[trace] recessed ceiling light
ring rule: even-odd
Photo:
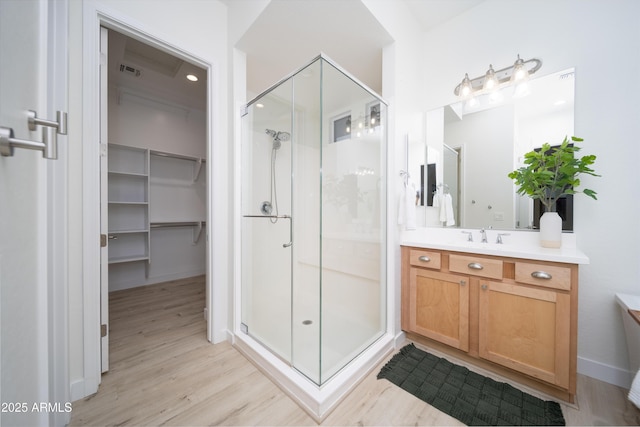
[[[264,106],[263,104],[259,103],[257,103],[256,106],[256,108],[263,108]]]
[[[187,74],[186,77],[189,80],[193,82],[194,82],[198,81],[198,77],[196,75],[192,74]]]

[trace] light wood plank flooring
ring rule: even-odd
[[[73,403],[71,426],[134,425],[285,425],[312,426],[317,424],[285,394],[228,343],[212,345],[206,340],[206,326],[203,316],[205,297],[204,277],[198,277],[116,292],[110,294],[110,371],[104,375],[98,393]],[[375,379],[382,363],[324,420],[323,425],[343,426],[358,425],[461,425],[458,421],[444,414],[387,381]],[[640,413],[626,399],[626,390],[583,376],[578,377],[578,405],[562,405],[567,425],[640,425]]]

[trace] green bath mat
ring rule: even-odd
[[[566,425],[560,405],[556,402],[542,400],[519,390],[506,383],[498,382],[443,359],[416,348],[412,343],[401,349],[381,370],[377,378],[384,378],[438,409],[468,425]]]

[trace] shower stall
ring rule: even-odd
[[[385,102],[325,56],[320,55],[309,64],[278,83],[249,103],[242,118],[240,213],[239,317],[235,336],[245,350],[251,345],[250,357],[273,361],[259,364],[267,372],[276,364],[285,368],[271,377],[297,384],[299,389],[320,391],[345,387],[333,384],[337,377],[350,383],[346,373],[360,371],[391,347],[387,329],[386,232],[386,159],[387,147]],[[323,416],[321,407],[312,411],[318,417]]]

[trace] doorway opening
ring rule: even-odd
[[[102,347],[102,373],[109,369],[109,327],[127,327],[127,317],[114,319],[117,323],[109,324],[109,301],[131,299],[129,311],[147,310],[150,316],[161,316],[169,301],[172,306],[179,304],[181,293],[189,293],[189,319],[205,324],[206,296],[208,192],[207,165],[208,144],[207,85],[207,70],[148,43],[114,30],[101,28],[101,50],[107,59],[106,72],[101,77],[101,137],[103,154],[101,164],[101,231],[105,236],[101,265],[101,299],[103,332]],[[194,316],[193,309],[199,304],[200,316]]]

